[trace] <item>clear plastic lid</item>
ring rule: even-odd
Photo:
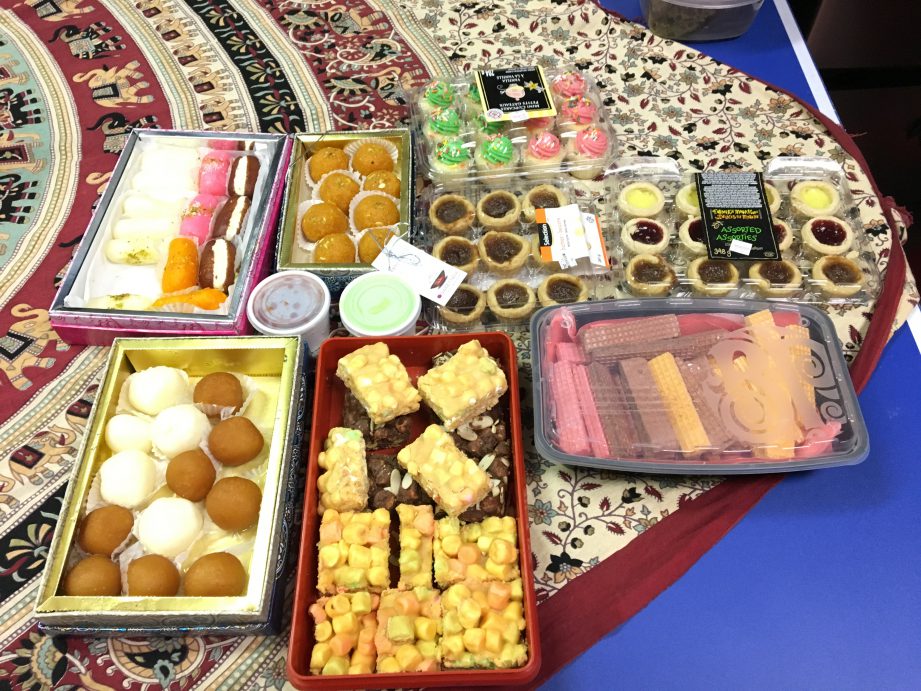
[[[556,112],[555,116],[525,118],[517,121],[493,121],[485,117],[474,73],[459,77],[439,76],[417,88],[409,89],[406,97],[411,109],[417,152],[417,164],[425,176],[437,182],[509,177],[520,175],[557,178],[561,173],[580,179],[593,179],[603,174],[616,152],[614,134],[608,122],[600,91],[589,77],[574,69],[544,70]]]
[[[540,310],[531,320],[536,446],[542,455],[562,463],[643,472],[714,474],[755,473],[811,469],[862,462],[870,452],[867,431],[830,318],[812,306],[735,300],[666,299],[642,301],[609,301]]]

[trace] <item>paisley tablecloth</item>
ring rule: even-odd
[[[666,41],[589,3],[574,0],[445,2],[429,0],[5,0],[0,11],[0,306],[0,660],[0,688],[283,688],[287,635],[242,638],[110,639],[49,638],[36,630],[31,610],[66,483],[101,378],[106,349],[66,345],[50,327],[47,310],[129,131],[139,127],[233,130],[291,131],[390,127],[406,121],[400,88],[418,85],[432,75],[486,65],[572,64],[596,77],[625,153],[668,155],[688,167],[756,167],[775,155],[821,153],[843,163],[880,269],[890,273],[883,306],[836,310],[832,314],[859,385],[867,377],[887,336],[918,299],[892,226],[849,141],[795,100],[680,44]],[[773,484],[772,477],[737,480],[621,475],[551,465],[529,448],[527,461],[531,525],[547,674],[644,605],[686,569]]]

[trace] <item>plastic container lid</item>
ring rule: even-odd
[[[859,463],[870,453],[868,435],[833,325],[825,313],[809,305],[701,298],[598,302],[539,310],[531,320],[536,449],[543,455],[560,463],[639,472],[706,474],[758,473],[813,469]]]
[[[341,319],[348,331],[356,336],[377,336],[400,335],[414,332],[415,326],[421,312],[421,298],[404,280],[394,274],[375,272],[358,277],[347,286],[340,297],[339,306]]]
[[[753,5],[760,5],[764,0],[662,0],[662,4],[666,3],[679,6],[700,9],[728,9],[738,7]]]
[[[328,323],[330,303],[330,293],[324,282],[315,275],[300,271],[284,271],[270,276],[257,285],[250,297],[247,307],[247,315],[253,326],[263,334],[283,336],[307,334],[313,330],[322,326],[325,319],[327,324],[325,337],[329,335]]]

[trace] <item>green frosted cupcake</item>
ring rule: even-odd
[[[459,136],[461,131],[462,121],[457,111],[453,108],[446,108],[444,109],[436,109],[426,118],[423,127],[423,133],[434,145],[445,139]]]
[[[467,173],[470,169],[473,159],[471,152],[472,143],[466,143],[458,137],[454,137],[443,140],[437,144],[431,157],[430,162],[433,173],[444,176],[458,175]]]
[[[509,128],[509,123],[504,121],[493,121],[489,120],[481,113],[472,120],[472,126],[477,142],[480,143],[494,136],[505,134]]]
[[[518,153],[510,139],[504,135],[494,135],[480,142],[476,149],[475,160],[478,170],[492,173],[513,172],[518,164]]]
[[[454,88],[448,83],[440,80],[436,80],[427,84],[422,91],[418,104],[421,111],[427,116],[437,109],[445,109],[454,106],[455,93]]]

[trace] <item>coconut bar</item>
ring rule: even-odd
[[[400,416],[381,425],[372,422],[366,410],[358,400],[350,391],[346,391],[343,407],[343,426],[359,430],[365,439],[366,448],[371,450],[378,449],[398,448],[406,444],[410,437],[412,422],[412,417],[408,415]]]
[[[526,624],[523,612],[523,592],[521,578],[508,582],[484,582],[470,581],[454,584],[442,594],[441,603],[443,615],[441,650],[443,668],[514,668],[524,665],[528,656],[527,645],[522,639]]]
[[[417,506],[402,504],[395,507],[400,520],[399,537],[400,548],[399,561],[400,574],[398,584],[399,588],[432,587],[433,543],[435,528],[434,514],[431,506]]]
[[[430,425],[412,444],[400,450],[397,456],[398,461],[447,514],[456,516],[483,499],[490,489],[488,476],[477,464],[458,449],[450,435],[439,425]]]
[[[441,419],[446,429],[452,431],[493,407],[508,388],[505,374],[499,365],[475,339],[460,346],[455,354],[443,364],[434,367],[418,379],[418,385],[422,398]]]
[[[434,505],[433,501],[407,471],[401,468],[398,463],[395,455],[387,454],[373,454],[368,456],[369,492],[369,506],[374,509],[382,508],[390,510],[395,508],[399,504],[426,505]]]
[[[519,577],[516,521],[512,516],[500,517],[490,517],[481,522],[462,525],[456,518],[446,517],[436,522],[435,533],[435,580],[441,588],[464,580],[487,581],[495,580],[510,581]]]
[[[409,376],[401,361],[394,355],[390,354],[388,346],[384,343],[378,342],[360,348],[339,360],[336,373],[366,410],[371,421],[376,424],[383,424],[400,416],[418,411],[420,402],[419,392],[413,387]]]
[[[320,675],[367,674],[375,672],[376,653],[375,640],[379,596],[365,591],[319,598],[308,610],[315,623],[314,635],[315,644],[311,652],[309,667],[311,674]]]
[[[337,427],[330,430],[325,445],[325,450],[318,454],[318,465],[326,471],[320,475],[317,482],[319,493],[319,509],[321,513],[327,509],[335,509],[339,511],[360,511],[367,507],[369,484],[365,455],[365,444],[363,438],[359,430]]]
[[[332,595],[341,592],[352,592],[366,590],[378,593],[389,586],[390,578],[388,563],[390,551],[389,546],[390,514],[387,510],[379,509],[372,512],[339,512],[334,509],[327,509],[321,519],[319,544],[317,589],[322,594]]]
[[[417,587],[410,590],[387,590],[382,594],[377,614],[377,630],[375,641],[377,652],[377,672],[383,673],[420,672],[439,670],[441,621],[440,594],[431,588]]]
[[[474,459],[489,477],[490,489],[486,497],[472,507],[460,514],[459,518],[466,522],[478,522],[489,516],[504,516],[508,482],[511,470],[511,446],[508,439],[506,423],[503,419],[504,414],[500,407],[496,406],[485,413],[460,426],[452,434],[456,446],[467,455]]]

